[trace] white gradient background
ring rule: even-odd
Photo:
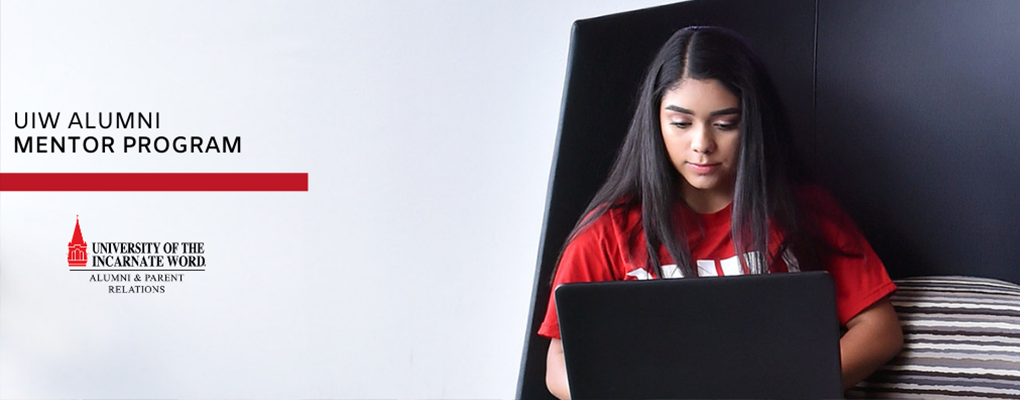
[[[240,2],[0,1],[0,172],[309,172],[308,193],[0,193],[0,398],[510,398],[515,394],[564,81],[571,24],[574,20],[662,4],[653,0]],[[107,295],[106,287],[66,268],[66,245],[72,235],[75,215],[80,215],[85,241],[204,241],[207,247],[208,271],[189,274],[161,295]],[[15,154],[14,135],[86,135],[243,136],[242,154],[47,154]],[[66,124],[73,112],[158,111],[162,117],[159,131],[67,131]],[[62,112],[60,130],[15,130],[14,112]]]

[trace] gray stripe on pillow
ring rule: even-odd
[[[859,385],[847,392],[848,398],[952,399],[969,398],[1007,398],[1020,399],[1020,285],[986,278],[951,276],[910,278],[896,281],[898,289],[890,299],[897,311],[904,329],[904,349],[901,354]]]

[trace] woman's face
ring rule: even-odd
[[[688,204],[696,211],[705,213],[718,211],[732,202],[740,142],[740,100],[715,80],[683,79],[678,85],[664,93],[660,107],[660,122],[664,143],[673,165],[683,178],[682,193]]]

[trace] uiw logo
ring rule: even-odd
[[[78,216],[76,216],[76,223],[72,239],[68,244],[68,249],[67,258],[69,267],[86,267],[88,254],[87,251],[87,245],[83,238],[78,220]]]

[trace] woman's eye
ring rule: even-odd
[[[719,130],[731,130],[736,128],[738,124],[732,123],[717,123],[713,125]]]
[[[682,129],[689,127],[691,124],[690,122],[676,121],[675,122],[671,122],[671,126],[672,125]]]

